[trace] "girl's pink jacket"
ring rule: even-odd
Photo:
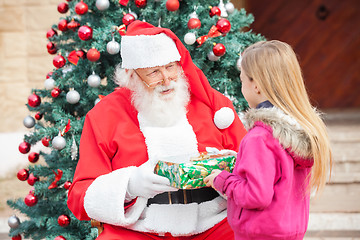
[[[245,114],[246,127],[249,131],[241,143],[235,167],[232,174],[223,170],[214,180],[215,188],[226,195],[228,200],[228,221],[234,231],[236,240],[251,239],[284,239],[288,240],[295,239],[302,239],[307,229],[309,214],[309,205],[308,176],[313,164],[311,156],[309,139],[298,123],[275,107],[271,108],[252,109]]]

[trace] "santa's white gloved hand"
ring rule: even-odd
[[[170,186],[170,181],[166,178],[158,175],[153,172],[154,170],[148,162],[147,162],[136,168],[132,174],[129,179],[127,192],[130,198],[142,197],[148,199],[153,197],[158,194],[169,191],[177,191],[178,189]]]

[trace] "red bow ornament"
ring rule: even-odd
[[[199,45],[198,47],[200,47],[203,43],[207,41],[208,38],[212,38],[217,37],[222,35],[222,34],[214,24],[209,31],[209,33],[207,35],[201,36],[196,40]]]
[[[48,189],[52,189],[57,187],[58,186],[57,183],[61,178],[63,174],[63,171],[59,169],[57,169],[57,173],[53,170],[54,175],[55,173],[55,179],[50,185],[48,188]]]

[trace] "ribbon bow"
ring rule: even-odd
[[[124,5],[122,6],[127,6],[127,5],[129,1],[130,0],[119,0],[119,4]]]
[[[57,169],[57,173],[53,170],[54,175],[55,173],[55,179],[50,185],[48,188],[48,189],[52,189],[57,187],[58,186],[57,183],[61,178],[63,174],[63,171],[59,169]]]
[[[200,47],[208,38],[212,38],[217,37],[222,35],[222,34],[214,24],[209,31],[209,33],[207,35],[201,36],[196,40],[199,45],[198,47]]]

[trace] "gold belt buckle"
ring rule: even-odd
[[[184,204],[187,204],[187,200],[186,189],[182,189],[183,193],[184,200]]]

